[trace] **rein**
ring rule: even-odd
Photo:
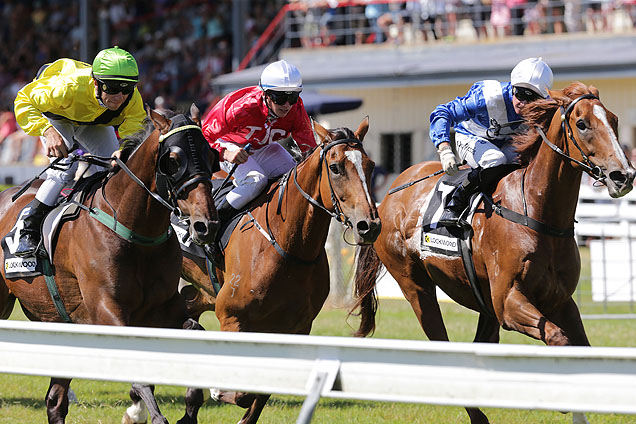
[[[583,161],[576,160],[558,147],[548,139],[544,132],[539,126],[535,126],[544,143],[563,158],[571,162],[578,164],[587,173],[596,180],[603,182],[605,179],[600,168],[592,163],[588,156],[582,150],[573,135],[573,131],[569,123],[569,117],[572,112],[574,107],[579,101],[587,99],[592,100],[598,100],[598,97],[591,94],[586,94],[577,98],[570,103],[566,110],[561,105],[561,126],[566,142],[569,140],[573,143],[582,155]],[[484,196],[493,211],[500,216],[508,220],[525,226],[537,232],[556,237],[563,237],[565,238],[574,236],[574,227],[563,229],[558,229],[536,220],[528,216],[525,194],[525,177],[527,169],[524,169],[523,176],[521,180],[521,196],[523,201],[524,213],[522,214],[516,212],[502,206],[498,203],[494,203],[490,197]]]
[[[334,218],[344,226],[350,228],[354,227],[350,221],[342,211],[339,200],[335,195],[330,174],[327,172],[327,177],[329,185],[331,199],[334,206],[335,213],[331,212],[306,193],[300,186],[297,180],[297,166],[293,168],[294,174],[294,182],[297,188],[303,197],[313,205],[321,209]],[[347,143],[362,144],[358,139],[344,139],[334,141],[333,141],[325,146],[321,146],[319,172],[319,185],[321,184],[322,176],[322,165],[326,160],[325,153],[336,145]],[[278,195],[282,197],[282,192]]]
[[[92,155],[77,156],[73,159],[105,167],[109,167],[111,160],[115,160],[119,167],[137,184],[144,189],[146,193],[178,217],[182,218],[183,214],[179,208],[176,199],[185,188],[201,181],[205,181],[211,184],[211,179],[197,172],[194,177],[190,178],[175,190],[170,177],[165,175],[172,189],[168,193],[168,201],[158,194],[151,191],[127,166],[120,158],[103,157]],[[72,202],[89,213],[91,217],[97,220],[124,239],[143,246],[153,246],[161,244],[168,240],[172,234],[172,226],[169,226],[166,232],[154,238],[144,236],[136,233],[119,222],[115,208],[111,206],[113,217],[98,208],[86,206],[77,202]],[[166,133],[159,136],[160,146],[164,146],[163,142],[168,138],[183,131],[196,129],[201,132],[201,128],[196,125],[185,125],[173,129]],[[159,169],[159,160],[163,155],[158,153],[155,167],[156,179],[159,175],[163,175]],[[108,178],[102,185],[102,196],[109,205],[104,189]]]
[[[290,177],[293,172],[295,185],[302,196],[312,205],[324,211],[339,222],[346,228],[352,228],[352,224],[343,212],[338,199],[334,191],[331,178],[328,173],[328,180],[332,202],[336,213],[330,211],[304,191],[300,186],[297,180],[298,164],[295,167],[284,175],[279,182],[279,191],[277,211],[277,215],[281,214],[282,199]],[[256,220],[254,216],[249,212],[247,213],[250,219],[247,223],[251,222],[284,259],[293,261],[300,264],[309,265],[316,263],[322,254],[311,260],[306,260],[297,257],[285,251],[276,240],[272,232],[269,220],[269,205],[273,196],[268,199],[265,213],[267,233],[263,228]],[[358,139],[343,139],[334,141],[326,145],[321,145],[321,149],[319,161],[319,187],[322,180],[322,174],[323,162],[326,163],[325,153],[336,145],[347,143],[362,144]]]

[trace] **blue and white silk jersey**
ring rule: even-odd
[[[521,123],[513,123],[522,119],[515,111],[512,102],[513,88],[510,82],[504,83],[493,80],[483,80],[475,83],[464,97],[459,97],[448,103],[437,106],[430,116],[430,137],[436,147],[443,142],[450,142],[450,127],[454,127],[457,133],[469,136],[476,136],[489,141],[496,146],[500,147],[507,142],[519,127]],[[493,130],[487,132],[488,128],[501,126],[497,136],[493,138]]]

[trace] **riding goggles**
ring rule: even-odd
[[[278,105],[283,105],[288,102],[291,105],[295,104],[299,98],[300,92],[296,91],[278,91],[268,90],[267,94],[274,103]]]
[[[520,101],[525,101],[529,103],[543,98],[542,96],[532,90],[526,88],[514,86],[513,89],[513,93],[516,98]]]
[[[133,92],[137,83],[126,81],[117,81],[97,80],[100,85],[101,90],[107,94],[111,95],[116,94],[121,92],[122,94],[127,95]]]

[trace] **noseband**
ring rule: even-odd
[[[594,164],[584,152],[577,142],[573,135],[573,130],[569,122],[569,118],[575,106],[579,101],[587,99],[592,100],[600,100],[597,96],[590,94],[586,94],[577,98],[570,103],[566,109],[560,106],[561,112],[561,127],[566,140],[570,140],[579,151],[583,160],[579,161],[569,155],[569,144],[565,143],[567,152],[565,152],[549,141],[547,137],[541,128],[535,127],[545,143],[554,151],[571,162],[575,163],[582,167],[584,171],[597,181],[604,183],[605,178],[600,167]]]

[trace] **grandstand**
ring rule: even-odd
[[[511,66],[524,57],[541,56],[554,68],[556,89],[576,79],[599,87],[604,103],[620,117],[620,141],[630,147],[636,146],[636,108],[630,100],[636,97],[636,37],[633,0],[597,4],[586,0],[522,2],[519,11],[495,0],[370,0],[348,1],[294,0],[147,1],[43,0],[39,1],[7,1],[0,3],[0,13],[10,25],[2,26],[3,47],[0,51],[0,112],[10,111],[15,92],[31,79],[41,64],[59,57],[80,58],[85,49],[89,61],[100,47],[117,44],[132,51],[139,61],[142,75],[141,93],[150,105],[160,95],[168,107],[184,106],[195,100],[203,111],[221,95],[237,87],[256,83],[264,63],[282,57],[297,65],[303,74],[305,91],[342,97],[363,105],[349,111],[325,114],[319,103],[314,113],[330,126],[353,125],[369,114],[371,123],[366,150],[391,176],[419,161],[437,158],[428,137],[428,114],[437,105],[465,92],[473,81],[484,78],[507,79]],[[40,165],[46,161],[36,153],[38,142],[16,135],[12,137],[0,130],[0,162],[5,166],[21,163]],[[509,8],[507,24],[497,21],[498,7]]]

